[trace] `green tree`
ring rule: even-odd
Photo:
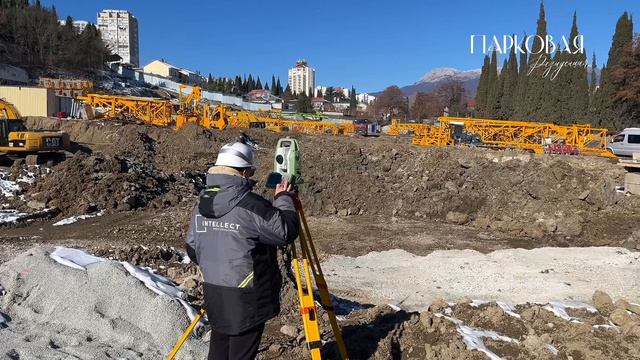
[[[263,87],[259,76],[258,75],[255,87],[255,89],[263,89]]]
[[[564,93],[568,95],[564,108],[566,109],[559,121],[569,123],[584,123],[587,119],[587,112],[589,105],[589,88],[587,70],[587,60],[586,53],[574,45],[579,34],[577,24],[577,16],[574,11],[572,26],[569,41],[569,50],[566,54],[565,58],[571,63],[576,64],[585,64],[582,66],[572,66],[565,70],[568,76],[566,82],[556,84],[556,93]],[[565,87],[571,91],[562,91]]]
[[[277,79],[276,88],[277,90],[275,95],[279,96],[283,94],[284,92],[282,85],[281,85],[279,77]],[[287,86],[288,88],[288,85]]]
[[[285,100],[291,100],[296,98],[296,97],[292,92],[288,83],[284,91],[283,92],[282,98]]]
[[[334,102],[335,100],[335,91],[333,87],[330,86],[326,88],[324,95],[324,99],[330,102]]]
[[[596,79],[597,71],[597,65],[595,52],[593,52],[592,58],[592,62],[590,72],[589,95],[589,114],[591,118],[596,111],[595,104],[595,94],[597,86],[597,77]]]
[[[488,94],[488,77],[490,66],[490,57],[485,55],[484,62],[482,67],[477,90],[476,95],[476,105],[475,109],[477,116],[483,117],[486,109]]]
[[[539,121],[544,118],[551,106],[545,101],[548,94],[549,81],[549,77],[544,75],[545,67],[531,68],[538,64],[549,61],[550,59],[544,39],[548,36],[544,5],[541,1],[537,23],[536,36],[533,41],[532,52],[529,58],[529,78],[527,83],[523,114],[526,119]]]
[[[256,88],[256,84],[254,79],[253,78],[252,74],[249,74],[248,78],[247,79],[247,92],[254,90]]]
[[[528,75],[528,57],[526,51],[525,51],[520,54],[519,63],[518,78],[515,97],[513,119],[526,119],[526,107],[525,105],[527,90],[529,76]],[[524,48],[525,43],[527,36],[525,32],[520,48]]]
[[[500,76],[503,77],[502,84],[503,82],[503,88],[500,103],[500,108],[498,114],[499,117],[503,119],[510,119],[514,117],[518,80],[518,65],[516,55],[515,45],[510,52],[508,61],[502,70]]]
[[[306,92],[302,91],[297,97],[297,111],[301,113],[312,113],[313,111],[311,100],[307,95]]]
[[[600,85],[595,96],[596,112],[598,116],[598,125],[611,128],[618,128],[621,118],[621,110],[615,100],[620,86],[615,84],[612,78],[612,74],[620,63],[622,59],[625,49],[631,45],[633,37],[633,23],[629,14],[625,11],[617,21],[615,32],[612,41],[611,47],[609,51],[607,65],[601,70]]]
[[[497,50],[494,49],[492,53],[490,66],[487,78],[487,88],[488,92],[487,99],[484,112],[482,115],[483,117],[492,118],[496,118],[496,110],[499,106],[499,100],[502,90],[499,85],[499,82],[497,66],[498,61],[497,56]]]
[[[614,100],[620,111],[620,119],[614,124],[618,130],[627,127],[637,127],[640,123],[640,36],[631,45],[627,46],[619,63],[611,74],[611,80],[618,90]]]
[[[352,112],[356,110],[357,108],[357,104],[356,91],[354,86],[352,86],[350,93],[350,103],[349,108]]]
[[[275,76],[276,75],[272,75],[271,84],[270,88],[273,95],[278,95],[278,90],[276,85]]]

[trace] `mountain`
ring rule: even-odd
[[[423,83],[432,83],[443,82],[452,79],[464,81],[472,80],[479,77],[481,72],[480,69],[472,70],[462,71],[452,68],[437,68],[432,70],[427,73],[417,81],[414,85],[417,85]]]
[[[452,68],[437,68],[428,72],[413,84],[399,88],[408,96],[412,102],[418,92],[428,92],[436,90],[439,86],[451,80],[458,80],[462,82],[466,92],[467,98],[475,98],[479,81],[481,69],[469,70],[459,70]],[[596,69],[596,74],[597,80],[599,83],[600,75],[600,69]],[[374,96],[378,96],[383,93],[381,91],[371,94]],[[590,79],[591,66],[588,69],[588,79]]]
[[[457,80],[462,82],[467,93],[467,97],[471,98],[475,97],[479,81],[481,71],[480,69],[463,71],[452,68],[437,68],[428,72],[412,85],[407,86],[400,88],[404,93],[411,98],[413,98],[417,92],[428,92],[436,90],[441,85],[452,80]]]
[[[441,85],[450,80],[460,80],[467,92],[467,97],[471,98],[475,97],[479,81],[480,73],[480,69],[463,71],[452,68],[437,68],[428,72],[413,84],[401,88],[404,94],[412,99],[414,98],[417,92],[428,92],[436,90]],[[371,94],[378,97],[382,92],[381,90],[380,92]]]

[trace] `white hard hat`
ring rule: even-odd
[[[215,164],[217,166],[225,166],[237,168],[254,168],[254,157],[253,148],[245,144],[238,142],[231,144],[227,144],[222,147],[219,152]]]

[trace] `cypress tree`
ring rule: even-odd
[[[576,65],[563,70],[569,74],[567,88],[571,90],[568,93],[567,112],[563,115],[567,117],[567,122],[576,123],[581,123],[586,121],[587,115],[587,111],[589,104],[589,89],[587,71],[586,66],[578,66]],[[569,47],[570,53],[567,53],[567,59],[576,64],[587,64],[586,52],[578,52],[579,48],[575,45],[575,40],[579,35],[577,24],[577,14],[574,12],[572,27],[570,34],[570,39]]]
[[[271,84],[270,88],[273,94],[274,95],[278,95],[277,93],[277,89],[275,80],[275,76],[273,75],[272,74]]]
[[[357,108],[357,104],[356,91],[354,86],[352,86],[350,93],[350,104],[349,106],[350,110],[355,111]]]
[[[255,82],[251,74],[250,73],[247,79],[247,92],[254,90],[256,86]]]
[[[501,105],[499,115],[501,119],[511,119],[514,114],[514,103],[516,99],[516,95],[518,82],[518,66],[516,56],[515,45],[510,53],[508,61],[502,71],[500,76],[504,76],[502,96],[500,103]]]
[[[242,91],[243,85],[243,83],[241,78],[239,75],[235,77],[235,79],[232,92],[237,95],[240,95]]]
[[[276,89],[276,95],[281,96],[284,92],[282,85],[281,85],[279,77],[277,78]]]
[[[485,55],[483,65],[481,71],[478,87],[476,95],[476,104],[475,111],[477,116],[483,117],[485,112],[488,95],[488,76],[490,64],[490,60],[489,56]]]
[[[526,108],[525,104],[527,86],[528,82],[528,58],[527,53],[528,52],[524,51],[520,54],[519,63],[518,77],[517,84],[514,104],[514,108],[513,119],[524,119],[526,116]],[[523,49],[526,41],[527,36],[525,32],[520,48]]]
[[[501,92],[501,88],[500,90],[498,85],[497,57],[497,49],[492,52],[491,60],[487,80],[487,86],[488,92],[487,101],[484,112],[483,116],[488,118],[492,118],[496,117],[495,110],[497,106],[499,92]]]
[[[530,72],[526,90],[526,95],[524,101],[524,109],[523,114],[525,119],[532,120],[542,120],[546,111],[545,99],[547,92],[548,77],[544,77],[545,68],[541,67]],[[549,61],[549,55],[545,49],[545,40],[548,36],[544,5],[541,1],[537,23],[536,36],[533,42],[532,54],[529,57],[529,62],[528,67],[530,68],[538,62]]]
[[[596,92],[595,100],[597,117],[599,126],[614,128],[619,120],[620,114],[620,110],[615,103],[615,97],[618,89],[611,79],[616,66],[618,66],[623,56],[624,51],[626,47],[631,45],[633,38],[633,25],[632,20],[628,13],[624,12],[618,20],[612,42],[607,63],[605,67],[601,70],[600,86]]]
[[[593,115],[595,111],[595,94],[597,86],[597,81],[596,77],[597,71],[597,65],[595,52],[593,52],[592,59],[591,69],[591,73],[589,87],[589,116]]]
[[[258,76],[255,87],[257,89],[263,89],[261,81],[259,76]]]
[[[571,108],[570,103],[573,90],[570,71],[570,68],[564,68],[556,74],[550,73],[548,76],[549,81],[545,84],[546,94],[545,101],[538,116],[537,120],[547,122],[552,122],[560,124],[567,124],[571,122],[570,119]],[[557,44],[557,49],[552,60],[555,64],[564,61],[570,61],[568,49],[561,49],[561,44]]]

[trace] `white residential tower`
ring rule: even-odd
[[[313,96],[315,87],[315,69],[309,67],[305,60],[299,60],[293,68],[289,69],[288,74],[288,84],[292,93],[297,94],[304,92],[309,96]]]
[[[138,21],[129,11],[123,10],[112,10],[106,9],[97,14],[97,24],[103,40],[112,53],[119,55],[122,59],[122,63],[130,64],[136,67],[139,67],[139,49],[138,26]]]

